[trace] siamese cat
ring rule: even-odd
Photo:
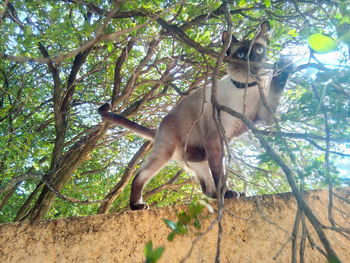
[[[110,105],[107,103],[101,106],[98,111],[104,120],[110,121],[118,124],[145,138],[153,141],[153,150],[133,180],[131,188],[130,209],[135,210],[148,209],[148,205],[143,202],[142,195],[143,189],[149,180],[157,174],[172,158],[181,166],[194,172],[205,195],[213,198],[217,197],[219,183],[225,175],[224,160],[224,143],[213,116],[213,106],[211,102],[211,85],[196,90],[178,103],[162,120],[158,129],[153,129],[142,126],[110,111]],[[259,32],[253,40],[245,40],[239,41],[232,35],[230,46],[227,51],[227,56],[241,60],[240,63],[234,63],[228,64],[228,75],[217,81],[217,102],[243,114],[253,122],[260,120],[271,124],[272,119],[271,112],[275,111],[289,74],[287,71],[275,72],[263,70],[261,64],[266,57],[270,24],[266,21],[261,23]],[[246,131],[246,127],[241,120],[225,112],[220,112],[220,117],[225,136],[229,139],[239,136]],[[237,198],[240,194],[227,188],[224,198]],[[270,111],[262,104],[258,85],[262,88]],[[228,35],[226,31],[222,35],[222,41],[227,41]],[[283,61],[276,64],[287,65]],[[248,62],[253,62],[253,66]]]

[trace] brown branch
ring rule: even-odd
[[[322,151],[326,152],[327,150],[327,149],[324,148],[319,145],[314,141],[311,139],[306,139],[308,142],[316,148]],[[334,151],[328,150],[329,153],[330,153],[341,156],[346,157],[350,157],[350,154],[346,154]]]
[[[62,0],[63,2],[70,3],[81,4],[86,6],[91,12],[96,13],[102,16],[106,16],[108,12],[108,11],[103,9],[92,3],[84,1],[76,0]]]
[[[302,213],[300,214],[301,218],[302,230],[302,235],[300,240],[299,249],[299,262],[301,263],[305,263],[305,251],[306,245],[305,247],[307,235],[307,227],[305,223],[304,214]]]
[[[309,242],[313,250],[315,247],[319,252],[327,258],[327,253],[321,248],[316,244],[308,230],[307,227],[304,213],[301,213],[301,219],[303,227],[304,234],[306,235]]]
[[[31,192],[29,196],[25,201],[18,211],[14,220],[15,222],[20,221],[22,221],[29,217],[29,210],[31,202],[33,201],[37,194],[42,188],[45,185],[41,182],[39,182],[36,186],[36,188]]]
[[[55,166],[59,159],[61,155],[63,150],[63,146],[65,131],[63,117],[60,110],[61,102],[61,92],[62,94],[61,86],[62,86],[58,68],[53,62],[49,60],[47,64],[53,78],[54,85],[53,94],[53,105],[54,113],[55,129],[56,135],[55,142],[52,154],[51,168]],[[38,47],[44,58],[49,58],[48,52],[41,42],[39,42]]]
[[[93,204],[106,202],[108,200],[107,198],[99,200],[80,200],[66,196],[59,191],[48,178],[50,176],[46,175],[44,176],[40,174],[32,174],[28,173],[28,174],[23,175],[12,179],[10,183],[7,184],[5,188],[0,188],[0,192],[5,191],[11,191],[15,189],[19,184],[21,182],[27,180],[39,180],[47,186],[50,190],[51,191],[60,198],[64,200],[72,203],[85,204]]]
[[[333,81],[333,83],[332,81],[329,85],[333,87],[335,90],[348,98],[350,98],[350,92],[341,87],[341,86]]]
[[[210,55],[215,58],[217,58],[219,54],[218,53],[214,51],[204,47],[187,36],[187,34],[181,29],[177,26],[168,24],[165,20],[161,18],[156,18],[158,19],[155,19],[166,31],[181,42],[194,48],[201,53],[205,54]]]
[[[146,27],[150,23],[146,22],[146,23],[141,24],[109,34],[100,34],[85,43],[78,48],[63,54],[48,58],[42,57],[43,58],[36,57],[38,58],[34,58],[23,56],[16,56],[0,53],[0,58],[6,60],[10,60],[15,62],[26,63],[33,63],[46,64],[51,62],[56,63],[60,63],[69,58],[75,56],[80,53],[87,49],[92,47],[98,43],[102,41],[114,41],[121,36],[136,30]]]
[[[2,87],[3,92],[0,95],[1,99],[0,100],[0,108],[2,109],[3,107],[6,95],[7,94],[10,99],[10,92],[9,94],[10,87],[8,78],[6,72],[2,69],[0,69],[0,71],[2,74],[4,78],[3,89]],[[14,111],[14,106],[11,105],[11,108],[9,109],[9,113],[6,117],[6,114],[4,117],[0,118],[0,123],[4,121],[8,118],[12,118],[12,116],[11,116]]]
[[[233,116],[238,118],[252,131],[259,141],[261,145],[267,152],[270,156],[281,168],[285,174],[294,195],[300,208],[305,214],[313,226],[317,233],[319,238],[323,245],[327,253],[327,258],[336,262],[341,262],[339,258],[334,250],[331,245],[328,239],[323,230],[323,226],[307,204],[303,198],[301,193],[299,190],[293,177],[293,172],[290,168],[268,143],[265,138],[255,131],[256,129],[254,123],[248,119],[242,114],[235,111],[223,105],[215,104],[218,109],[227,112]]]
[[[292,237],[292,263],[297,263],[296,254],[297,256],[297,239],[301,217],[300,209],[297,209],[296,215],[295,217],[293,229],[291,237]]]
[[[219,75],[220,69],[224,59],[225,54],[229,47],[231,42],[231,37],[227,37],[225,41],[217,60],[214,70],[213,75],[211,94],[211,102],[213,106],[213,117],[217,127],[219,135],[224,143],[228,146],[228,143],[225,134],[224,128],[221,121],[220,116],[220,110],[216,107],[217,101],[217,80]],[[222,174],[217,187],[218,213],[217,217],[218,225],[218,233],[216,250],[215,263],[221,263],[221,247],[223,231],[222,220],[223,214],[224,200],[224,196],[226,191],[227,173]],[[233,24],[230,16],[228,3],[224,3],[223,6],[226,21],[227,25],[227,35],[230,36],[232,35]]]
[[[0,211],[2,211],[2,210],[7,203],[10,198],[14,193],[17,189],[19,187],[20,183],[16,183],[15,185],[6,192],[2,198],[1,202],[0,203]],[[1,189],[0,191],[1,193]]]
[[[106,201],[108,200],[106,198],[98,200],[80,200],[75,198],[69,197],[61,193],[53,184],[50,180],[50,179],[45,176],[41,178],[41,180],[51,192],[55,194],[55,195],[63,200],[64,200],[71,203],[82,204],[91,204],[102,203]]]
[[[22,175],[12,178],[10,182],[7,183],[7,184],[0,187],[0,192],[3,192],[11,190],[14,187],[19,183],[28,180],[39,180],[43,177],[42,176],[41,174],[36,174],[28,172]]]
[[[334,193],[334,196],[343,201],[350,204],[350,200],[348,198],[344,197],[343,197],[340,195],[336,193]]]
[[[129,99],[132,93],[135,88],[135,83],[141,74],[143,69],[152,58],[158,45],[159,45],[161,39],[158,39],[160,38],[152,40],[149,44],[148,49],[146,54],[134,71],[132,75],[129,79],[124,89],[121,94],[116,101],[124,101],[124,104]]]
[[[121,74],[122,66],[127,58],[129,53],[133,47],[135,42],[132,38],[127,44],[122,51],[120,56],[119,57],[116,61],[114,72],[114,78],[112,94],[111,103],[113,109],[116,106],[117,102],[117,98],[120,94],[121,86],[121,79],[122,81]]]
[[[2,4],[2,10],[0,12],[0,26],[1,26],[3,18],[4,15],[7,9],[7,8],[9,1],[10,0],[4,0],[4,2]]]
[[[150,191],[145,193],[144,196],[145,200],[149,199],[151,196],[164,190],[170,190],[177,189],[185,185],[190,183],[190,180],[185,180],[185,181],[178,184],[174,184],[174,183],[179,177],[183,172],[183,171],[181,168],[177,173],[164,184],[160,185],[160,186],[155,188]]]
[[[309,28],[310,26],[310,24],[307,17],[306,16],[299,8],[298,4],[296,0],[292,0],[293,3],[296,11],[303,19],[305,23],[306,23]]]
[[[64,98],[62,98],[62,103],[60,108],[60,112],[62,112],[64,121],[65,121],[66,115],[69,109],[70,103],[72,99],[73,95],[75,91],[75,87],[76,77],[79,71],[83,65],[86,61],[87,57],[93,49],[90,47],[81,52],[76,55],[69,75],[68,78],[66,86],[66,90]]]
[[[96,127],[96,129],[83,137],[70,148],[60,159],[60,161],[56,167],[50,172],[52,180],[49,180],[55,188],[59,191],[66,185],[79,165],[85,161],[88,155],[96,146],[97,141],[103,136],[107,128],[107,127],[103,122],[100,126]],[[55,195],[48,187],[44,187],[34,206],[31,210],[29,216],[29,220],[38,220],[43,218],[43,217],[48,211],[54,199]]]
[[[326,174],[328,182],[328,191],[329,195],[328,206],[328,219],[332,226],[334,227],[336,226],[335,221],[333,215],[333,179],[331,178],[330,171],[329,154],[330,148],[330,133],[329,120],[327,112],[321,100],[320,93],[319,95],[318,91],[314,85],[311,85],[315,96],[319,103],[321,111],[323,115],[324,119],[324,124],[326,136],[326,143],[325,156]]]
[[[59,89],[61,85],[61,80],[59,74],[58,67],[48,58],[50,57],[48,52],[41,42],[39,42],[38,45],[38,47],[43,57],[48,59],[47,64],[52,75],[54,82],[54,95],[56,90],[60,90]]]
[[[276,254],[276,255],[271,259],[276,260],[288,244],[288,243],[292,241],[292,236],[289,236],[288,238]]]
[[[124,173],[120,180],[119,181],[108,193],[105,197],[106,202],[103,203],[98,209],[97,213],[100,214],[108,213],[113,202],[124,189],[126,185],[129,181],[132,175],[134,174],[135,170],[137,164],[151,148],[151,143],[148,141],[142,145],[138,151],[132,158],[125,169]]]
[[[19,18],[16,10],[14,6],[9,1],[5,1],[4,4],[5,11],[4,9],[4,11],[6,16],[20,27],[21,30],[24,31],[24,26],[22,22],[21,22]],[[0,17],[2,21],[2,13]],[[6,8],[5,6],[6,3]],[[1,25],[1,21],[0,23]]]
[[[216,219],[212,221],[208,228],[204,231],[198,234],[197,235],[195,239],[193,240],[190,248],[186,255],[178,262],[182,263],[186,262],[186,261],[191,255],[193,251],[195,244],[208,233],[212,230],[214,226],[217,222],[217,219]]]
[[[307,140],[311,139],[318,140],[322,140],[323,142],[327,138],[319,135],[307,133],[295,133],[291,132],[275,131],[260,130],[255,128],[254,131],[262,135],[269,136],[269,135],[274,136],[280,136],[293,138],[298,139],[302,139]],[[349,143],[350,141],[350,139],[349,138],[345,138],[337,137],[335,138],[329,138],[330,141],[340,143]]]

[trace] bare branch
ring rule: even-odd
[[[284,172],[286,176],[290,186],[300,208],[306,215],[316,231],[324,247],[327,252],[327,258],[330,260],[338,260],[338,262],[341,262],[339,258],[336,253],[332,247],[323,230],[323,226],[307,204],[303,198],[299,190],[293,177],[293,172],[283,160],[268,143],[261,135],[254,131],[256,126],[248,119],[244,115],[233,110],[225,106],[216,104],[215,106],[219,108],[219,109],[228,113],[235,117],[239,118],[248,128],[252,130],[254,134],[258,139],[261,145],[267,152],[276,163],[281,167]]]
[[[54,63],[60,63],[69,58],[75,56],[80,53],[94,46],[98,43],[104,41],[114,41],[120,37],[133,31],[146,27],[150,23],[148,22],[141,24],[109,34],[102,34],[98,35],[94,38],[88,41],[77,49],[70,51],[65,54],[59,55],[49,58],[33,58],[22,56],[21,57],[2,53],[0,54],[0,58],[7,60],[10,60],[15,62],[26,63],[33,63],[46,64],[51,62]]]
[[[1,26],[4,14],[6,12],[8,3],[9,3],[9,0],[4,0],[2,4],[2,10],[0,12],[0,26]]]
[[[135,170],[135,168],[140,159],[149,151],[151,147],[151,143],[149,141],[145,143],[144,143],[130,161],[125,169],[124,173],[122,177],[119,181],[108,193],[104,199],[106,200],[99,208],[97,213],[99,214],[108,213],[109,210],[113,202],[124,189],[129,180],[133,174]]]

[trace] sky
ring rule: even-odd
[[[344,63],[340,64],[340,60],[344,60],[343,54],[348,54],[347,50],[341,50],[343,49],[323,54],[315,54],[315,57],[322,63],[326,66],[330,68],[337,68],[341,67],[343,68],[350,67],[350,63]],[[309,62],[310,53],[309,47],[305,46],[298,46],[296,47],[287,48],[283,53],[289,54],[293,54],[293,60],[294,64],[299,65],[304,64]],[[340,157],[340,155],[337,159],[335,164],[339,172],[341,177],[350,178],[350,157]],[[339,152],[350,155],[350,143],[345,143],[340,145]],[[307,73],[315,76],[318,70],[309,68],[311,69],[307,69]]]
[[[342,58],[342,53],[339,51],[336,51],[325,54],[317,54],[316,57],[321,62],[331,67],[335,65],[335,67],[339,65],[339,62]],[[348,178],[350,178],[350,157],[339,157],[337,160],[336,165],[340,173],[340,176]],[[341,152],[345,154],[349,154],[350,156],[350,145],[349,143],[347,144],[342,144],[340,147]],[[343,65],[346,66],[350,66],[348,65]]]

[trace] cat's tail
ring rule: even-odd
[[[102,119],[118,124],[116,125],[124,127],[130,130],[136,134],[142,137],[153,141],[156,134],[157,129],[148,128],[130,120],[120,115],[119,115],[109,111],[111,107],[109,103],[106,103],[101,106],[98,109],[99,114],[104,118]]]

